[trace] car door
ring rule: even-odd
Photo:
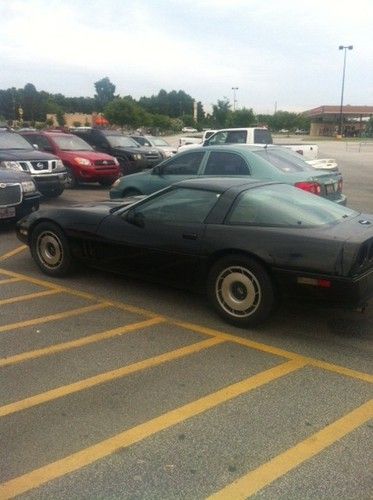
[[[155,281],[188,287],[192,285],[200,260],[200,252],[205,230],[204,220],[217,201],[219,196],[216,192],[198,189],[188,189],[180,187],[175,187],[148,200],[120,214],[113,214],[104,220],[98,230],[98,238],[102,241],[106,241],[107,249],[105,259],[111,270],[134,276],[142,276]]]
[[[205,151],[192,151],[177,155],[165,163],[154,169],[153,168],[151,182],[152,180],[152,192],[183,180],[195,177],[200,174],[201,167],[206,153]]]

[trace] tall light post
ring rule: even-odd
[[[233,111],[235,111],[236,107],[237,100],[236,97],[236,91],[240,88],[236,87],[232,87],[233,93]]]
[[[339,133],[340,137],[342,135],[343,123],[343,106],[344,86],[345,75],[346,59],[346,54],[347,50],[352,50],[353,46],[352,45],[346,46],[340,45],[338,50],[344,50],[344,62],[343,67],[342,86],[341,95],[340,114]]]

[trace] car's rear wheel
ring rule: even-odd
[[[207,283],[207,291],[210,301],[217,312],[227,321],[237,326],[252,326],[266,319],[270,313],[274,303],[274,289],[270,278],[264,267],[256,260],[248,256],[237,254],[224,257],[217,261],[212,267],[209,273]]]
[[[39,267],[45,273],[52,276],[64,276],[70,273],[74,267],[74,263],[66,236],[58,226],[51,222],[43,222],[36,226],[31,235],[30,242],[30,247],[32,256]]]

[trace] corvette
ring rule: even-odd
[[[373,294],[373,216],[359,213],[290,185],[263,181],[216,177],[185,180],[148,196],[139,196],[116,202],[43,209],[24,218],[17,225],[17,237],[30,247],[32,257],[43,272],[55,277],[67,275],[80,263],[123,274],[206,292],[213,307],[227,321],[240,327],[257,324],[269,315],[276,301],[282,296],[295,296],[335,303],[342,307],[364,306]]]

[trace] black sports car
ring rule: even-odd
[[[301,296],[335,302],[344,307],[362,306],[373,294],[373,215],[364,215],[289,185],[267,182],[217,177],[186,180],[146,197],[91,205],[41,210],[19,221],[17,231],[19,239],[30,246],[33,258],[43,272],[53,276],[64,276],[79,262],[121,273],[190,288],[202,288],[206,290],[212,304],[221,316],[235,325],[251,325],[266,318],[279,294]]]

